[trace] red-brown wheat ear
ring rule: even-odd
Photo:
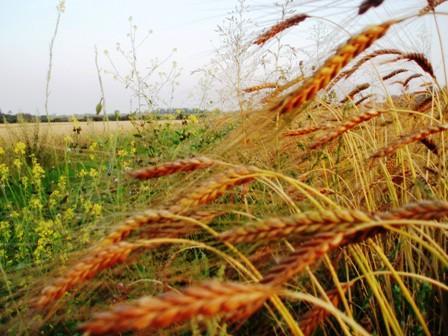
[[[392,20],[369,28],[351,38],[337,50],[335,54],[327,59],[325,63],[315,72],[313,76],[307,79],[303,85],[293,92],[271,107],[271,111],[282,114],[291,112],[298,109],[305,104],[311,101],[317,94],[319,90],[326,87],[334,77],[335,78],[342,68],[348,64],[351,60],[369,47],[377,40],[384,36],[391,26],[401,21],[399,20]]]
[[[129,175],[135,179],[144,180],[165,176],[173,174],[180,172],[189,172],[197,170],[204,169],[208,168],[218,163],[217,161],[204,157],[199,157],[195,158],[191,158],[164,163],[160,165],[141,169],[130,172]]]
[[[305,14],[297,14],[280,22],[271,27],[271,28],[259,36],[254,42],[254,44],[259,45],[261,46],[281,32],[293,26],[297,25],[307,19],[309,16]]]
[[[249,313],[254,311],[248,307],[257,307],[275,293],[269,285],[209,282],[197,286],[189,287],[179,292],[169,292],[156,297],[145,297],[133,302],[118,305],[106,312],[95,314],[91,320],[81,325],[80,329],[91,334],[108,334],[134,330],[134,331],[152,328],[165,328],[188,320],[194,317],[199,318],[203,317],[224,316],[228,318],[237,313],[240,317],[243,309]]]
[[[378,150],[378,151],[371,155],[370,159],[375,159],[387,156],[392,154],[402,147],[406,145],[414,143],[422,140],[426,138],[431,135],[446,131],[448,130],[448,124],[443,124],[445,125],[433,126],[426,129],[413,133],[406,135],[401,136],[398,140],[387,146]]]
[[[361,15],[365,13],[370,9],[374,7],[378,7],[385,1],[383,0],[363,0],[363,1],[360,5],[358,10],[358,14]]]
[[[328,311],[321,307],[313,307],[307,312],[302,317],[299,323],[300,328],[305,336],[312,335],[320,325],[324,323],[329,316]],[[340,305],[341,299],[340,294],[337,288],[336,288],[326,293],[326,295],[332,304],[332,305],[336,307]],[[350,283],[342,283],[341,286],[344,295],[350,285]]]

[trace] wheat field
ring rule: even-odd
[[[240,89],[249,108],[215,118],[206,118],[179,126],[153,125],[137,136],[121,134],[122,124],[109,124],[112,136],[69,150],[57,149],[46,158],[61,175],[47,190],[44,182],[52,173],[44,170],[28,144],[12,145],[0,171],[4,200],[11,199],[4,207],[9,219],[0,222],[9,231],[0,239],[16,243],[28,235],[27,220],[46,211],[53,216],[40,220],[26,244],[6,245],[1,251],[4,262],[1,307],[5,334],[32,334],[239,335],[445,335],[448,331],[448,249],[447,118],[448,93],[428,55],[408,49],[383,47],[395,30],[430,15],[446,20],[445,12],[437,12],[442,1],[429,1],[405,15],[376,24],[364,23],[309,73],[284,81],[260,83]],[[258,49],[314,18],[315,14],[299,13],[258,32],[251,42]],[[356,73],[373,64],[378,73],[377,82],[388,94],[380,99]],[[387,1],[364,0],[353,10],[358,18]],[[28,207],[27,214],[18,212],[13,202],[25,202]],[[388,87],[398,84],[402,89],[399,94],[389,94]],[[57,128],[62,133],[72,125]]]

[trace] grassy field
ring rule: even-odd
[[[131,132],[135,132],[139,129],[144,129],[148,125],[143,121],[108,121],[106,122],[67,122],[47,123],[43,122],[38,124],[32,123],[0,124],[0,140],[5,144],[32,137],[45,138],[52,138],[53,141],[63,142],[65,137],[79,136],[80,141],[87,141],[92,138],[101,137],[110,133],[119,134],[128,134]],[[176,124],[182,123],[176,120],[167,120],[165,121],[153,121],[153,123],[164,125],[165,123]],[[75,131],[79,128],[79,132]]]
[[[447,112],[448,91],[436,81],[431,62],[422,54],[386,49],[366,49],[381,40],[398,21],[387,21],[355,33],[306,78],[283,83],[268,83],[243,90],[262,97],[245,111],[190,119],[187,123],[151,123],[136,129],[126,124],[92,125],[49,125],[47,137],[20,125],[14,127],[27,137],[7,141],[0,149],[0,189],[1,333],[14,335],[25,334],[63,335],[67,334],[262,335],[445,335],[448,331],[448,222]],[[384,56],[400,57],[415,65],[411,70],[433,84],[417,91],[405,85],[402,94],[380,100],[360,95],[367,85],[354,83],[341,100],[329,88],[335,86],[372,60]],[[259,37],[257,45],[307,18],[297,18],[278,24]],[[380,83],[386,88],[397,66],[392,62],[378,64]],[[375,2],[363,1],[364,6],[376,6]],[[73,127],[82,129],[79,136]]]

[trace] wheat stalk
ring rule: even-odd
[[[159,177],[171,175],[180,172],[189,172],[197,170],[204,169],[208,168],[218,163],[217,161],[204,157],[195,157],[197,158],[192,158],[180,160],[164,163],[160,165],[141,169],[134,171],[129,173],[130,176],[136,179],[142,180],[146,180]]]
[[[202,318],[223,315],[227,317],[237,314],[242,319],[244,310],[249,314],[254,311],[254,307],[258,307],[274,294],[274,290],[268,285],[209,282],[196,286],[189,287],[179,292],[169,292],[156,297],[144,297],[134,302],[117,305],[108,311],[95,314],[91,320],[81,325],[80,329],[90,334],[108,334],[129,331],[135,331],[152,328],[163,328],[187,321],[192,318]]]
[[[413,133],[406,135],[400,136],[398,140],[389,145],[385,147],[380,149],[372,155],[371,155],[370,159],[375,159],[387,156],[392,154],[401,147],[416,142],[420,141],[431,135],[446,131],[448,130],[448,124],[444,124],[446,125],[433,126],[415,133]]]
[[[254,42],[254,44],[261,46],[281,32],[293,26],[297,25],[307,19],[309,16],[305,14],[297,14],[280,22],[279,22],[273,26],[268,30],[260,35]]]
[[[337,127],[331,132],[319,138],[313,143],[308,147],[311,149],[315,149],[322,146],[339,137],[345,133],[351,130],[362,123],[366,122],[382,114],[382,111],[368,111],[347,121]]]
[[[270,108],[272,110],[281,114],[288,113],[299,108],[313,99],[319,90],[326,87],[333,78],[337,76],[341,69],[351,61],[355,57],[371,46],[377,40],[384,36],[391,26],[402,21],[398,20],[393,20],[368,28],[359,34],[351,38],[343,45],[317,70],[311,78],[307,79],[303,85]]]

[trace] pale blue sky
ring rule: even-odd
[[[184,70],[173,106],[194,106],[197,102],[192,98],[198,77],[190,75],[192,71],[207,64],[217,43],[216,27],[236,4],[235,0],[92,0],[68,0],[54,49],[54,62],[49,109],[51,114],[93,113],[100,95],[94,61],[94,44],[101,50],[107,49],[113,51],[116,41],[125,45],[128,28],[128,17],[132,16],[141,33],[150,29],[154,32],[140,52],[144,58],[163,57],[176,47],[178,51],[174,58]],[[0,108],[5,112],[9,110],[43,114],[46,72],[48,68],[48,47],[57,16],[55,7],[58,1],[48,0],[0,0]],[[370,12],[366,17],[378,22],[383,21],[386,15],[401,14],[406,10],[415,12],[426,0],[386,0],[384,7]],[[352,20],[359,1],[338,0],[329,16],[348,27],[352,26],[350,31],[355,32],[363,25],[362,21]],[[249,0],[251,18],[259,24],[258,31],[272,24],[279,15],[270,4],[272,0]],[[104,75],[109,112],[118,109],[125,112],[129,109],[129,97],[122,87],[109,76]],[[316,15],[328,10],[324,0],[295,0],[297,11],[308,12],[317,8]],[[308,31],[298,30],[291,33],[291,40],[297,46],[310,44],[310,40],[305,35]],[[435,40],[435,32],[431,26],[432,18],[427,18],[431,40]],[[440,16],[439,20],[448,32],[447,16]],[[405,38],[411,48],[418,50],[419,44]],[[106,69],[107,63],[101,51],[100,64]],[[415,27],[412,23],[407,29],[410,34]],[[440,64],[441,58],[435,55],[435,60]],[[447,6],[439,8],[447,10]]]

